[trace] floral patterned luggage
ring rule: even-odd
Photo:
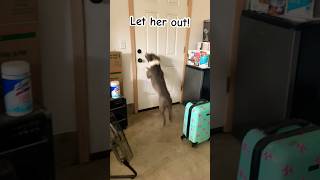
[[[197,144],[201,143],[210,139],[210,102],[206,100],[199,100],[201,101],[193,102],[189,102],[186,104],[184,117],[183,130],[183,134],[180,139],[182,139],[186,138],[188,140],[192,142],[192,147],[196,146]]]
[[[291,120],[282,122],[282,123],[264,128],[250,130],[243,139],[237,180],[313,180],[320,179],[320,132],[319,127],[303,120]]]

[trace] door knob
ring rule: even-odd
[[[139,63],[142,63],[143,61],[140,57],[138,60]]]
[[[141,51],[143,50],[139,49],[137,50],[138,54],[141,54],[143,52]]]

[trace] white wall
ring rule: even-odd
[[[210,0],[193,0],[192,7],[191,23],[191,27],[189,43],[189,49],[196,49],[197,45],[198,42],[202,42],[203,36],[203,21],[206,20],[210,19]]]
[[[132,69],[132,65],[131,56],[132,58],[131,47],[130,34],[128,22],[128,16],[129,18],[128,9],[128,0],[112,0],[110,6],[110,28],[111,26],[110,33],[110,51],[122,51],[122,57],[123,81],[123,85],[124,95],[127,100],[127,104],[133,103],[133,84]],[[126,48],[121,50],[120,46],[122,41],[126,43]]]
[[[70,5],[69,0],[39,0],[39,13],[41,46],[42,68],[43,94],[45,107],[52,113],[53,119],[53,128],[54,134],[57,134],[74,131],[76,130],[75,119],[75,108],[74,83],[73,60],[72,47],[70,13]]]

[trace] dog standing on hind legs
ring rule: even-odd
[[[172,121],[172,100],[169,92],[166,85],[163,72],[160,65],[160,58],[154,54],[148,54],[148,52],[145,56],[148,62],[148,67],[146,68],[146,72],[147,78],[151,80],[151,83],[156,92],[158,93],[159,97],[159,108],[160,112],[163,117],[163,126],[167,125],[166,124],[166,119],[165,112],[167,109],[169,117],[169,121]]]

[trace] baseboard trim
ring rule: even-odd
[[[138,110],[138,112],[142,112],[151,110],[156,109],[158,109],[160,107],[158,106],[154,107],[141,110]],[[172,105],[180,104],[182,103],[178,102],[176,103],[172,103]]]
[[[78,162],[77,151],[77,133],[75,132],[69,132],[65,133],[59,134],[54,135],[54,154],[56,166],[62,167],[70,165],[75,164]]]
[[[129,115],[132,114],[134,114],[134,104],[130,103],[132,104],[127,104],[127,111]]]

